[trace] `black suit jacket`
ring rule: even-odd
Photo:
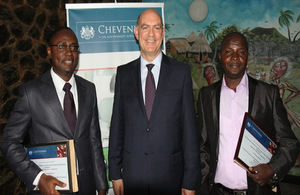
[[[19,89],[19,96],[14,108],[10,115],[8,122],[4,130],[1,142],[1,149],[6,160],[11,168],[26,185],[29,190],[32,190],[34,186],[32,184],[36,176],[41,170],[37,165],[28,159],[22,143],[26,134],[29,132],[31,144],[37,144],[63,140],[75,139],[75,151],[78,162],[79,170],[79,176],[78,178],[80,194],[95,194],[96,189],[108,189],[106,177],[106,166],[104,162],[98,116],[96,94],[94,85],[80,77],[75,75],[75,79],[77,87],[78,97],[78,117],[76,125],[75,134],[72,134],[64,115],[63,110],[58,98],[49,70],[42,76],[23,85]]]
[[[141,83],[140,62],[140,58],[125,65],[118,67],[117,71],[114,104],[111,125],[109,145],[109,175],[111,180],[123,179],[126,192],[130,194],[162,194],[181,194],[181,188],[191,189],[190,190],[196,189],[200,181],[199,141],[197,131],[191,78],[189,66],[163,55],[159,79],[158,86],[150,120],[148,121],[144,105]]]
[[[292,131],[287,116],[286,111],[281,100],[277,86],[258,81],[248,76],[249,80],[249,100],[248,113],[274,138],[278,141],[279,146],[268,164],[270,165],[280,179],[283,178],[294,164],[299,153],[299,143]],[[222,78],[211,86],[201,88],[199,96],[198,106],[201,141],[201,159],[203,179],[202,182],[210,189],[214,182],[215,173],[217,168],[219,140],[219,114],[220,94],[222,82]],[[261,187],[248,177],[248,186],[249,194],[265,194],[272,193],[268,187]]]

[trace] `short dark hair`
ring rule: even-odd
[[[221,50],[223,49],[223,45],[226,40],[232,37],[237,36],[241,37],[243,40],[245,44],[247,51],[248,49],[248,42],[246,38],[242,33],[236,32],[230,32],[232,33],[228,33],[223,39],[221,45]]]
[[[64,27],[60,27],[55,30],[54,31],[51,36],[49,41],[49,45],[53,44],[53,42],[52,44],[53,40],[57,33],[63,30],[69,30],[73,32],[75,34],[73,30],[70,28],[66,26],[62,26]]]

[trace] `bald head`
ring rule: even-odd
[[[161,26],[163,26],[163,23],[162,18],[158,12],[154,9],[148,9],[146,10],[139,15],[137,19],[136,26],[139,26],[140,24],[141,19],[143,16],[148,14],[149,13],[154,13],[155,14],[160,18]]]
[[[134,32],[135,36],[138,41],[139,44],[142,57],[149,62],[152,62],[161,52],[161,47],[164,37],[165,30],[164,29],[162,23],[162,19],[158,12],[156,10],[152,9],[148,9],[143,12],[142,12],[138,18],[137,23],[137,24],[134,28]]]

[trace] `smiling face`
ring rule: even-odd
[[[161,46],[164,36],[165,31],[163,27],[161,18],[157,11],[151,9],[147,9],[149,10],[144,11],[139,17],[137,26],[135,26],[134,31],[135,36],[139,43],[142,57],[148,61],[148,62],[152,62],[159,54],[161,51]]]
[[[225,79],[237,80],[241,80],[245,72],[247,64],[248,56],[248,45],[246,40],[241,34],[237,33],[233,33],[226,37],[222,43],[221,49],[221,53],[219,55],[221,62],[225,75]]]
[[[65,49],[60,49],[59,47],[55,46],[59,44],[69,46],[73,45],[74,46],[78,46],[78,41],[75,34],[74,34],[72,30],[68,29],[61,29],[55,33],[51,39],[50,44],[53,46],[48,46],[47,49],[48,56],[51,58],[52,62],[53,69],[56,74],[66,81],[69,81],[78,63],[78,59],[79,53],[78,51],[73,51],[68,47]]]

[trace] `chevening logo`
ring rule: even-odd
[[[86,39],[87,40],[92,39],[95,35],[95,31],[93,27],[91,26],[82,26],[82,28],[80,32],[81,36],[82,39]]]
[[[247,124],[248,127],[251,127],[251,123],[249,121]]]

